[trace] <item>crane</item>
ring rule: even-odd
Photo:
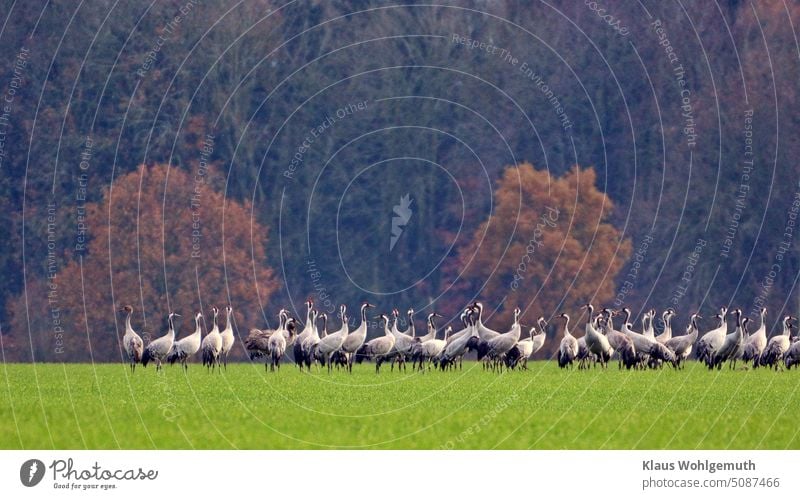
[[[131,317],[134,309],[130,306],[126,305],[119,310],[126,313],[125,324],[125,333],[123,337],[123,347],[129,362],[132,374],[135,370],[136,364],[142,360],[143,350],[143,343],[142,339],[133,329],[131,325]]]

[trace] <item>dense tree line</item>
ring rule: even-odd
[[[49,311],[32,307],[31,293],[56,279],[61,290],[75,290],[74,268],[104,236],[100,213],[114,182],[162,164],[192,178],[201,162],[208,164],[207,189],[241,208],[248,227],[263,227],[263,257],[255,263],[274,290],[263,303],[246,291],[236,304],[240,329],[273,318],[267,311],[315,297],[318,303],[357,302],[368,296],[380,306],[429,307],[453,313],[465,302],[481,297],[506,318],[509,306],[495,302],[496,279],[513,279],[516,255],[502,250],[528,240],[531,223],[520,215],[542,216],[539,201],[509,213],[511,224],[498,237],[479,239],[503,204],[500,192],[522,191],[520,180],[525,174],[549,183],[586,171],[609,206],[581,231],[611,231],[596,255],[597,276],[566,301],[534,303],[527,314],[552,314],[552,304],[567,306],[589,298],[641,308],[675,306],[684,318],[699,305],[706,311],[733,302],[755,318],[754,305],[763,302],[775,309],[797,307],[800,264],[793,227],[800,179],[797,104],[800,55],[793,28],[800,23],[800,8],[783,2],[606,2],[511,2],[459,1],[440,6],[397,7],[383,2],[343,1],[209,3],[185,0],[140,4],[100,0],[90,3],[17,2],[3,9],[0,123],[0,200],[3,216],[0,262],[4,280],[0,318],[4,351],[12,357],[54,359],[51,347],[32,348],[27,335],[38,336]],[[94,333],[110,327],[111,301],[87,324]],[[165,315],[162,290],[155,290],[144,311],[148,317]],[[407,194],[411,218],[399,225],[395,209]],[[520,301],[529,305],[537,288],[524,288]],[[558,288],[547,293],[567,293],[568,282],[542,284]],[[506,276],[470,265],[498,265]],[[184,297],[176,300],[186,309],[200,305]],[[464,255],[474,253],[484,258],[470,264]],[[191,232],[179,235],[191,249]],[[123,300],[142,301],[132,290]]]

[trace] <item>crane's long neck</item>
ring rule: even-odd
[[[125,322],[126,332],[133,332],[133,330],[131,324],[131,320],[132,312],[128,312]]]
[[[607,314],[606,325],[606,330],[609,331],[613,331],[614,329],[612,316],[611,312]]]
[[[789,337],[791,332],[791,328],[789,326],[789,320],[784,320],[783,323],[783,328],[782,335],[788,337]]]
[[[413,320],[413,314],[409,313],[408,315],[409,321],[409,327],[410,335],[413,339],[415,336],[415,328]]]
[[[171,317],[169,317],[168,322],[169,326],[169,330],[168,332],[170,336],[174,339],[175,335],[175,332],[173,318]]]
[[[565,317],[564,334],[564,337],[566,337],[570,335],[569,328],[569,323],[570,319],[567,315],[567,317]]]
[[[384,320],[384,332],[385,336],[393,336],[391,329],[389,325],[389,321],[387,317]]]
[[[693,344],[698,335],[699,329],[696,321],[696,317],[692,315],[691,322],[691,326],[692,330],[690,334],[691,339]]]
[[[194,334],[196,335],[200,335],[201,333],[200,317],[196,317],[195,322],[196,320],[196,328]]]
[[[228,310],[226,317],[226,330],[228,329],[232,329],[231,318],[232,313],[229,311]]]

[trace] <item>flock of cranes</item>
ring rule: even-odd
[[[303,326],[284,309],[279,311],[277,329],[251,329],[243,342],[251,360],[264,359],[266,369],[279,371],[282,360],[290,351],[294,362],[301,370],[319,366],[352,372],[353,365],[368,359],[374,361],[376,374],[386,361],[406,372],[409,359],[413,370],[448,369],[461,368],[463,357],[473,351],[486,370],[527,369],[528,360],[545,345],[547,324],[542,316],[523,339],[520,308],[515,309],[513,321],[508,331],[499,333],[483,324],[483,303],[476,302],[466,307],[459,316],[463,327],[456,332],[448,325],[440,339],[435,321],[439,314],[429,313],[425,335],[417,335],[412,310],[408,311],[408,329],[400,330],[399,311],[395,308],[390,315],[380,314],[375,317],[383,327],[383,335],[367,341],[368,323],[367,310],[375,306],[365,301],[360,308],[360,325],[351,332],[345,304],[339,307],[340,329],[329,333],[327,315],[316,310],[309,299],[306,303],[306,319]],[[652,309],[642,314],[642,332],[633,331],[630,308],[618,310],[603,308],[597,313],[592,304],[586,304],[587,317],[583,335],[575,335],[570,328],[570,316],[563,312],[559,317],[564,323],[556,359],[560,368],[586,369],[594,365],[606,368],[615,357],[620,369],[660,368],[666,363],[679,370],[692,353],[710,369],[720,369],[727,361],[732,369],[739,360],[754,367],[767,366],[775,369],[800,365],[800,341],[790,333],[799,320],[787,315],[782,319],[782,333],[768,339],[766,329],[766,308],[761,308],[759,328],[751,334],[748,330],[749,321],[738,308],[732,311],[735,321],[733,329],[728,331],[728,308],[721,308],[714,328],[701,335],[697,321],[702,318],[698,313],[691,315],[685,334],[673,337],[672,322],[676,312],[670,308],[661,313],[663,327],[658,333],[655,326],[656,311]],[[234,309],[226,307],[226,327],[220,332],[218,322],[219,309],[213,307],[212,330],[203,338],[200,324],[202,313],[195,314],[195,331],[178,341],[174,325],[175,312],[168,315],[168,332],[145,345],[131,325],[132,307],[126,305],[121,311],[126,313],[123,349],[133,372],[138,362],[145,366],[152,361],[160,371],[164,362],[179,363],[188,370],[188,361],[199,352],[203,363],[210,371],[226,369],[228,356],[235,343],[231,318]],[[614,326],[614,317],[622,318],[619,330]]]

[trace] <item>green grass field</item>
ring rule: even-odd
[[[157,375],[152,367],[138,369],[133,377],[123,364],[5,364],[0,369],[0,447],[7,449],[31,448],[58,449],[231,449],[383,448],[402,449],[476,448],[487,449],[688,449],[800,449],[800,372],[708,370],[691,362],[684,371],[619,372],[615,366],[604,373],[600,370],[561,372],[553,362],[535,362],[527,372],[488,373],[472,362],[460,372],[397,375],[387,370],[376,377],[372,364],[356,366],[353,376],[342,373],[300,374],[294,366],[285,363],[280,373],[265,373],[262,364],[232,364],[224,375],[211,375],[198,365],[191,365],[187,376],[176,365]]]

